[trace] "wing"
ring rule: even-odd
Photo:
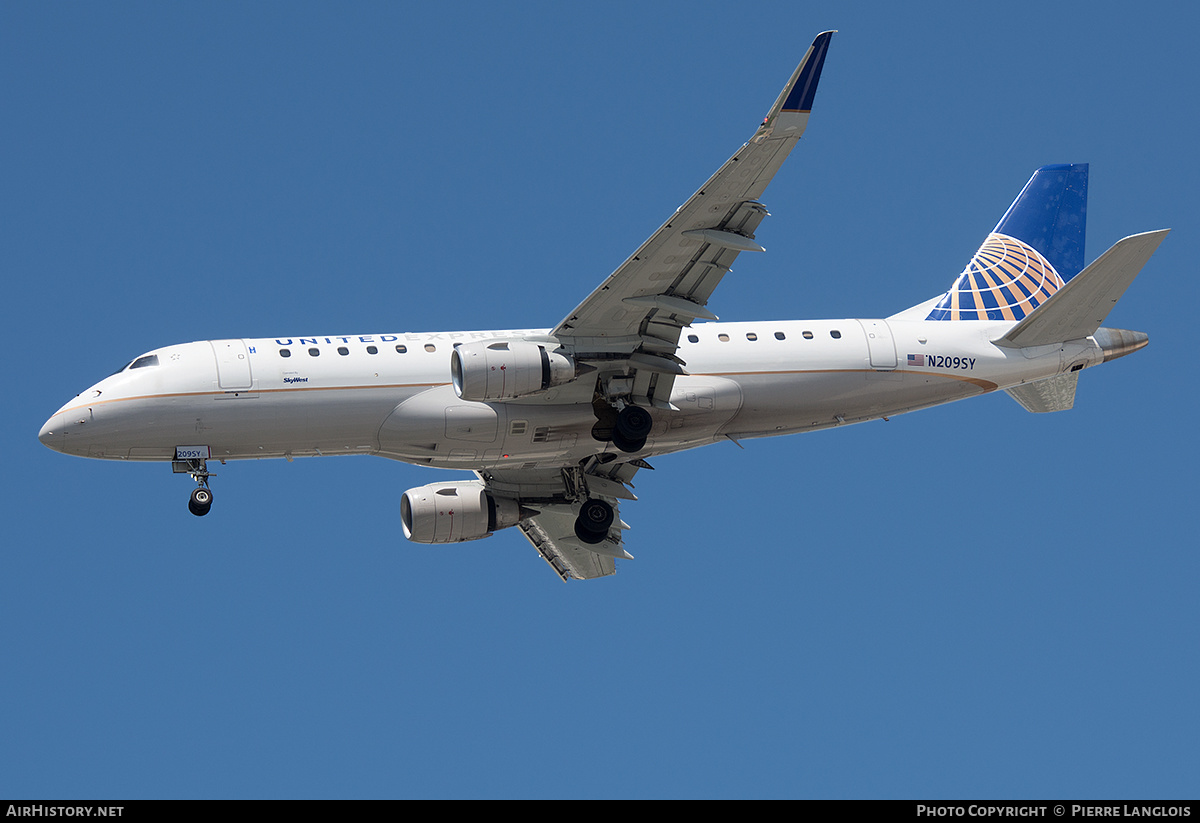
[[[704,306],[740,251],[764,251],[754,240],[754,231],[768,212],[758,200],[806,128],[832,32],[819,33],[751,140],[736,152],[682,207],[553,330],[553,335],[580,360],[597,359],[610,361],[625,356],[634,379],[631,394],[635,402],[663,407],[667,405],[675,375],[685,374],[683,361],[676,356],[681,329],[696,319],[717,319]]]
[[[538,552],[562,579],[589,579],[614,574],[617,559],[633,559],[624,547],[623,534],[630,527],[620,519],[619,500],[637,500],[636,496],[626,487],[639,468],[651,468],[644,460],[603,464],[597,459],[584,468],[550,469],[518,469],[493,472],[476,472],[492,495],[520,498],[523,507],[534,510],[538,514],[522,519],[517,525]],[[584,500],[603,500],[611,506],[614,516],[605,536],[599,543],[584,543],[576,534],[574,525]]]
[[[753,234],[768,212],[758,199],[805,130],[832,32],[818,35],[750,141],[740,148],[684,205],[548,335],[539,335],[537,341],[559,345],[587,368],[588,380],[570,380],[579,392],[560,391],[556,403],[582,403],[580,391],[616,415],[617,403],[668,408],[674,377],[686,373],[677,352],[681,330],[696,319],[717,319],[704,306],[740,251],[762,251]],[[477,473],[493,497],[519,500],[522,515],[517,527],[563,580],[613,575],[617,559],[631,559],[622,537],[628,526],[620,519],[619,502],[637,499],[628,488],[637,470],[651,467],[641,459],[616,460],[609,450],[581,466],[484,470]],[[612,520],[602,531],[583,534],[589,522],[605,521]],[[594,519],[584,513],[598,502],[605,517]],[[548,380],[547,352],[542,350],[542,379]],[[504,402],[543,402],[516,395]]]

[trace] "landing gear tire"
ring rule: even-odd
[[[594,545],[603,541],[607,536],[609,528],[615,520],[615,514],[612,507],[602,500],[590,499],[584,502],[574,525],[575,535],[583,542],[590,545]]]
[[[203,516],[207,514],[211,508],[213,496],[211,490],[205,487],[197,487],[191,494],[188,505],[189,511],[196,516]]]
[[[646,439],[653,427],[654,420],[648,410],[637,406],[625,405],[618,414],[612,432],[612,442],[619,450],[629,453],[640,451],[645,445]]]
[[[646,438],[628,439],[621,433],[619,429],[614,429],[612,433],[612,443],[620,450],[627,453],[639,452],[645,446]]]
[[[653,427],[653,418],[647,410],[639,406],[627,405],[618,413],[615,431],[620,433],[627,442],[645,441]]]

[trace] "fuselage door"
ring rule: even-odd
[[[252,381],[247,346],[241,339],[211,341],[217,366],[219,386],[223,389],[251,389]]]
[[[858,320],[866,336],[869,352],[871,367],[876,370],[893,370],[897,368],[897,357],[894,341],[888,323],[884,320]]]

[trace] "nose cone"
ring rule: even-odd
[[[39,441],[52,450],[61,452],[65,450],[66,430],[66,423],[63,414],[60,412],[55,414],[42,426],[38,436]]]

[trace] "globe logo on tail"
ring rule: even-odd
[[[927,320],[1021,320],[1063,286],[1064,282],[1053,266],[1034,247],[1006,234],[992,233],[987,238],[955,282],[929,315]]]

